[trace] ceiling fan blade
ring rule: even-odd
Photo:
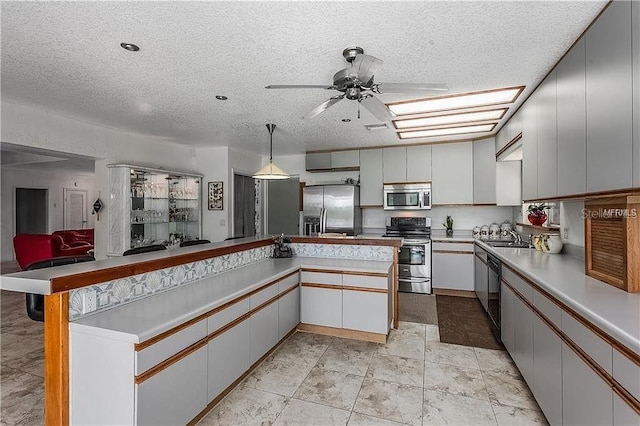
[[[267,89],[334,89],[334,86],[320,85],[269,85],[264,87]]]
[[[391,113],[384,103],[374,96],[370,95],[360,100],[361,105],[365,107],[374,117],[381,121],[387,121],[393,117]]]
[[[353,68],[357,71],[358,78],[361,82],[365,83],[370,81],[377,70],[384,62],[381,60],[370,55],[358,54],[355,58],[352,63]]]
[[[318,115],[344,98],[345,95],[339,95],[331,98],[319,105],[306,115],[302,119],[309,119],[314,117]]]
[[[433,94],[439,94],[449,90],[446,84],[440,83],[433,84],[429,83],[378,83],[373,85],[372,90],[377,93],[410,93]]]

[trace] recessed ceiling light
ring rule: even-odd
[[[214,97],[218,100],[226,100],[228,99],[227,96],[221,95],[217,95]]]
[[[401,139],[405,139],[428,137],[461,134],[472,133],[491,132],[496,125],[495,122],[491,124],[476,125],[460,127],[454,127],[441,129],[437,129],[413,131],[400,132],[397,136]]]
[[[402,115],[426,113],[440,111],[454,110],[471,108],[475,107],[513,103],[524,89],[525,85],[506,88],[450,95],[398,102],[387,104],[392,113],[398,116]]]
[[[139,51],[140,49],[137,45],[130,43],[121,43],[120,46],[124,49],[130,51]]]
[[[507,108],[498,109],[474,112],[452,114],[429,117],[416,118],[412,119],[396,120],[392,121],[396,129],[407,129],[411,128],[435,126],[464,123],[468,123],[492,120],[498,120],[502,118],[506,112]]]
[[[341,120],[341,121],[346,123],[351,121],[351,119],[345,118]]]

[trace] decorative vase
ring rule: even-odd
[[[453,229],[446,229],[446,235],[449,236],[453,236]]]
[[[547,219],[547,215],[543,211],[543,213],[537,215],[533,214],[532,213],[528,215],[528,219],[531,224],[534,225],[538,226],[542,226],[543,224]]]

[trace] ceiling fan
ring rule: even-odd
[[[316,116],[343,99],[356,100],[378,119],[382,121],[387,121],[393,116],[384,103],[373,94],[396,93],[414,93],[422,95],[437,94],[448,91],[446,84],[393,83],[374,83],[374,74],[383,63],[380,59],[364,54],[364,50],[360,47],[350,47],[343,50],[343,57],[352,65],[337,72],[333,77],[333,85],[267,85],[266,89],[317,89],[336,90],[344,93],[332,97],[319,105],[304,117],[305,120]],[[358,118],[360,118],[360,111],[358,107]]]

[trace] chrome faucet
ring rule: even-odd
[[[510,230],[509,233],[514,239],[514,243],[517,244],[521,244],[522,242],[522,240],[520,234],[519,234],[513,230]]]

